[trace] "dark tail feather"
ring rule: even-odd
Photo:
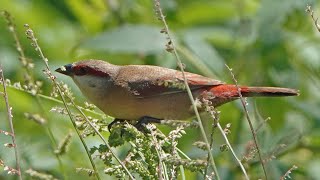
[[[273,87],[255,87],[239,86],[241,91],[241,95],[244,97],[265,97],[263,96],[269,97],[290,96],[295,96],[299,95],[299,91],[294,89],[287,88]],[[216,86],[212,87],[209,91],[213,93],[214,96],[219,97],[229,98],[232,97],[239,97],[238,88],[234,85],[223,84]]]
[[[253,97],[266,96],[270,97],[285,96],[295,96],[299,95],[299,91],[294,89],[287,88],[273,87],[240,87],[242,96],[247,97]]]

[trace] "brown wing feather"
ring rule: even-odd
[[[186,72],[185,71],[185,76],[190,87],[195,86],[211,86],[216,85],[225,84],[224,82],[210,78],[202,76],[197,74]],[[183,81],[183,76],[181,72],[177,70],[176,77],[177,78]]]
[[[118,75],[115,82],[119,85],[123,87],[127,88],[135,95],[140,98],[144,98],[153,96],[157,96],[166,94],[177,93],[185,91],[183,76],[181,72],[179,71],[162,67],[145,65],[141,66],[131,65],[120,67]],[[206,86],[212,86],[216,85],[225,84],[223,82],[196,74],[185,72],[186,78],[191,89],[195,89],[200,88]],[[131,81],[127,81],[128,78]]]

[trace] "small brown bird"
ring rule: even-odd
[[[71,77],[86,97],[100,109],[105,113],[116,118],[114,122],[121,120],[139,120],[138,124],[149,122],[159,122],[163,119],[183,120],[194,116],[190,100],[184,86],[184,82],[182,72],[175,70],[162,67],[146,65],[132,65],[120,66],[111,64],[101,60],[86,60],[66,65],[63,68],[58,68],[56,71]],[[214,107],[217,107],[225,103],[238,99],[239,95],[237,87],[214,79],[191,73],[185,72],[186,78],[194,97],[198,99],[209,97]],[[263,96],[267,97],[278,96],[294,96],[298,95],[298,91],[294,89],[274,87],[256,87],[240,86],[241,93],[243,97],[253,97]]]

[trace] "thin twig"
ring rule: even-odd
[[[202,99],[202,102],[205,106],[205,108],[208,113],[211,117],[213,121],[213,128],[211,138],[213,137],[213,132],[215,127],[218,127],[222,135],[225,140],[226,144],[227,144],[229,149],[231,150],[232,154],[238,163],[241,169],[242,170],[246,180],[249,180],[249,178],[245,169],[243,165],[239,159],[236,155],[226,135],[227,132],[222,128],[219,122],[219,112],[217,112],[215,108],[211,105],[213,103],[207,99]],[[207,169],[206,167],[205,176],[206,177],[208,167]],[[211,144],[212,142],[214,140],[211,140]],[[209,145],[212,146],[212,144]]]
[[[236,80],[231,68],[226,64],[225,65],[228,69],[229,70],[233,80],[237,88],[238,94],[245,112],[246,118],[248,122],[250,129],[252,133],[255,145],[257,149],[258,154],[263,170],[266,180],[268,179],[266,170],[263,159],[261,153],[258,143],[256,132],[254,128],[250,117],[247,108],[246,103],[241,93],[241,89],[238,84],[237,80]]]
[[[48,76],[57,89],[61,97],[69,116],[72,123],[83,145],[84,146],[96,175],[97,178],[100,179],[100,177],[92,158],[89,152],[89,150],[75,123],[75,121],[69,108],[67,104],[63,93],[62,92],[60,85],[56,82],[56,77],[51,73],[47,58],[44,55],[39,45],[38,44],[33,32],[31,28],[26,23],[25,27],[27,28],[26,33],[28,38],[32,40],[32,45],[34,46],[36,51],[38,51],[41,58],[44,61],[46,68],[45,72]],[[114,151],[112,150],[110,146],[101,134],[94,126],[83,112],[74,102],[72,98],[68,95],[66,95],[69,99],[72,104],[83,116],[88,124],[90,125],[99,136],[105,144],[110,150],[113,156],[124,169],[127,173],[130,178],[134,179],[130,172],[129,171],[126,167],[116,155]]]
[[[175,150],[179,153],[185,158],[188,160],[191,160],[191,158],[187,156],[184,152],[177,147],[175,145]],[[184,169],[183,165],[181,165],[179,166],[181,174],[179,175],[181,175],[181,179],[184,180],[186,179],[184,172],[185,172]],[[157,129],[157,132],[161,134],[161,135],[165,135],[164,134],[161,130]],[[173,144],[168,141],[166,141],[164,142],[170,145],[171,145]],[[179,154],[177,154],[178,158],[181,158]],[[165,166],[165,163],[164,164]]]
[[[32,31],[29,31],[31,40],[34,44],[32,45],[36,47],[36,51],[38,51],[42,59],[44,60],[47,70],[50,74],[49,75],[48,73],[49,77],[55,86],[59,88],[58,89],[60,95],[71,120],[74,127],[77,133],[77,134],[81,141],[85,149],[90,161],[93,168],[95,172],[95,174],[98,180],[100,180],[100,177],[95,165],[91,156],[89,152],[89,150],[86,144],[79,131],[76,127],[75,120],[74,120],[70,110],[67,105],[63,95],[60,87],[58,87],[58,84],[55,80],[55,78],[51,73],[49,68],[48,61],[44,56],[41,49],[37,43],[37,39],[34,36],[32,30],[28,28],[30,27],[27,25],[24,26],[29,29],[26,29]],[[27,34],[28,36],[28,31]]]
[[[162,160],[161,151],[160,153],[161,149],[161,148],[158,142],[157,141],[156,134],[155,134],[156,132],[153,127],[153,125],[149,124],[148,126],[147,124],[147,128],[151,131],[150,135],[151,133],[152,142],[155,148],[155,150],[157,154],[159,160],[158,167],[158,178],[159,180],[163,180],[164,176],[168,173],[164,173],[164,171],[167,169],[161,166],[164,166],[164,164]],[[166,179],[168,179],[167,177]]]
[[[91,156],[89,152],[89,149],[84,140],[83,137],[82,137],[80,132],[77,128],[75,121],[69,108],[67,105],[65,98],[62,93],[61,89],[60,88],[56,82],[54,82],[55,86],[59,87],[58,90],[59,93],[61,97],[65,107],[67,111],[71,121],[75,129],[77,134],[81,141],[85,149],[90,161],[93,168],[95,172],[95,174],[98,180],[100,180],[100,177],[95,165]]]
[[[46,120],[47,119],[48,119],[49,116],[48,116],[46,111],[45,110],[43,106],[40,98],[41,96],[42,95],[37,93],[36,95],[31,94],[36,97],[36,101]],[[47,129],[49,137],[52,143],[52,150],[54,150],[54,149],[57,145],[57,143],[54,137],[54,135],[50,127],[48,125]],[[59,165],[59,166],[64,177],[64,179],[68,179],[68,177],[65,170],[61,159],[60,156],[55,153],[54,154],[56,157],[58,161]]]
[[[155,0],[155,6],[157,11],[158,11],[160,18],[164,25],[164,31],[167,36],[168,40],[169,38],[169,42],[167,45],[167,51],[172,52],[173,52],[174,55],[176,59],[178,65],[181,71],[186,89],[191,102],[200,127],[202,136],[206,144],[207,151],[210,152],[210,147],[208,139],[207,139],[205,131],[196,105],[190,88],[187,81],[184,70],[184,66],[181,61],[177,52],[173,38],[171,38],[171,35],[167,23],[163,14],[162,9],[160,5],[160,0]],[[218,172],[212,153],[209,153],[210,161],[211,164],[217,180],[221,180],[220,179]]]
[[[260,123],[257,127],[255,131],[256,133],[266,124],[267,124],[268,121],[271,120],[271,117],[268,117],[261,122]]]
[[[212,125],[212,130],[210,136],[210,150],[208,153],[207,162],[208,162],[209,162],[209,156],[210,158],[209,153],[211,153],[211,152],[213,148],[214,138],[213,139],[214,133],[216,131],[214,131],[216,127],[216,123],[214,122]],[[209,164],[210,163],[207,163],[207,164],[204,174],[204,179],[208,178],[207,177],[207,176],[209,169]],[[217,118],[216,118],[217,120],[219,119]]]
[[[306,12],[308,12],[310,15],[313,21],[316,28],[317,28],[318,32],[320,32],[320,25],[318,23],[318,18],[315,18],[314,15],[314,11],[312,9],[311,5],[307,5]]]
[[[17,34],[16,26],[13,20],[13,18],[10,13],[6,11],[2,11],[2,14],[4,17],[6,19],[8,28],[12,35],[14,39],[16,46],[16,48],[20,56],[19,59],[26,72],[26,77],[25,77],[27,81],[32,81],[30,82],[34,83],[34,79],[33,81],[31,73],[30,69],[32,66],[28,59],[26,57],[23,49],[21,43]]]
[[[9,104],[8,95],[6,89],[6,85],[4,76],[3,72],[2,65],[0,65],[0,79],[2,79],[3,91],[3,97],[4,97],[7,110],[8,119],[11,131],[12,142],[14,146],[15,156],[16,164],[16,168],[18,172],[19,179],[22,180],[21,170],[20,165],[20,161],[17,144],[16,142],[14,129],[12,117],[12,106],[11,108]]]
[[[200,58],[196,56],[188,49],[187,48],[180,45],[180,46],[177,47],[177,51],[184,57],[185,57],[186,62],[187,61],[200,71],[201,71],[202,74],[209,77],[217,77],[217,74],[211,71],[211,69],[201,60],[200,59]]]
[[[244,175],[246,180],[249,180],[249,177],[243,165],[239,159],[236,155],[226,135],[219,122],[218,121],[217,126],[226,142],[234,157],[238,163]]]
[[[9,12],[5,11],[2,12],[2,13],[7,22],[7,26],[13,37],[16,45],[16,49],[18,52],[20,56],[19,57],[20,62],[25,70],[25,76],[24,76],[27,87],[31,83],[32,85],[36,85],[35,79],[32,74],[30,70],[33,66],[31,61],[26,56],[20,41],[13,18]],[[46,115],[46,113],[40,102],[38,91],[35,92],[37,93],[30,92],[31,95],[36,97],[37,102],[43,113]],[[53,146],[56,146],[56,142],[54,138],[53,134],[49,126],[47,128],[51,142],[52,140]],[[64,170],[62,163],[62,162],[59,156],[55,154],[56,157],[59,163],[60,168],[64,175],[65,180],[67,177]]]
[[[294,165],[279,179],[282,180],[286,180],[287,178],[291,178],[290,175],[294,169],[295,171],[298,167],[295,165]]]
[[[1,133],[7,136],[12,136],[14,135],[10,132],[5,131],[1,130],[0,129],[0,133]]]
[[[43,94],[38,93],[38,94],[35,96],[40,98],[43,99],[48,100],[56,103],[63,104],[63,101],[57,99],[49,96],[47,96]],[[79,106],[77,107],[80,108],[80,109],[93,114],[101,117],[105,116],[105,115],[92,110],[90,110],[86,108]],[[12,86],[8,85],[10,86],[7,86],[7,88],[11,88],[17,90],[21,92],[26,93],[29,95],[33,96],[35,95],[30,92],[31,91],[26,91],[25,89],[21,89],[11,85]]]
[[[130,172],[118,157],[117,157],[116,153],[112,150],[110,145],[109,144],[98,130],[87,117],[83,112],[74,102],[71,97],[67,97],[71,100],[70,101],[72,104],[80,113],[85,119],[88,124],[94,129],[95,133],[97,133],[100,138],[101,138],[104,143],[108,148],[112,154],[113,156],[117,161],[124,169],[130,178],[130,179],[134,179],[134,178]]]

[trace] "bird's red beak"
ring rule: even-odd
[[[68,64],[66,65],[55,70],[55,71],[68,76],[72,76],[73,74],[72,68],[72,64]]]

